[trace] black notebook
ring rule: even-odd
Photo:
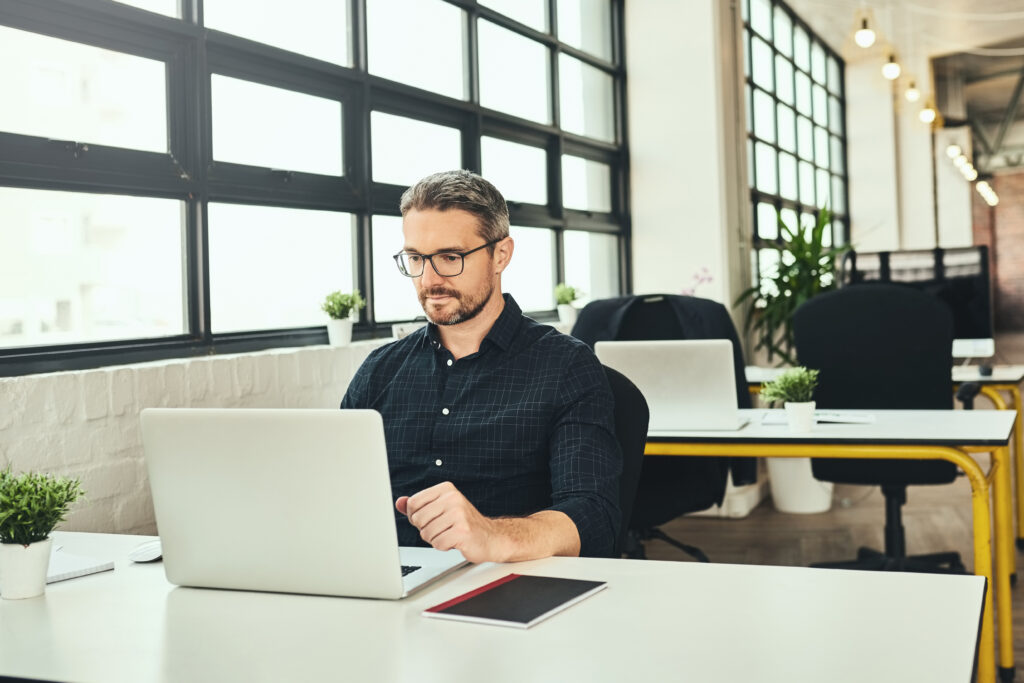
[[[512,574],[427,609],[423,612],[424,616],[468,621],[523,628],[527,628],[607,587],[607,582],[551,577]]]

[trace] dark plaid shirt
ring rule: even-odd
[[[444,481],[451,481],[483,515],[490,516],[525,516],[544,509],[561,510],[575,522],[581,541],[581,556],[609,556],[620,525],[618,504],[621,455],[614,433],[613,398],[600,363],[585,344],[524,316],[512,297],[505,294],[505,306],[477,352],[456,361],[442,343],[433,323],[409,336],[374,351],[362,365],[348,387],[341,408],[373,408],[382,414],[385,427],[393,496],[410,495]],[[423,545],[418,532],[402,514],[395,512],[399,539],[401,545]]]

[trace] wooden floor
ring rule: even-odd
[[[834,492],[832,509],[826,513],[807,515],[786,514],[775,511],[770,498],[764,501],[745,519],[726,519],[688,516],[674,520],[660,527],[670,536],[702,549],[713,562],[805,566],[813,562],[853,559],[859,546],[883,548],[884,500],[879,487],[837,486]],[[970,485],[962,475],[953,485],[910,487],[903,512],[908,554],[957,550],[970,571],[973,566],[972,525]],[[1015,663],[1020,671],[1017,680],[1024,680],[1024,552],[1017,552],[1020,580],[1013,594]],[[1024,364],[1024,333],[997,336],[998,355],[994,362],[1006,364]],[[693,561],[688,556],[666,543],[657,540],[646,542],[647,557],[658,560]],[[990,408],[981,396],[976,405],[977,409]]]

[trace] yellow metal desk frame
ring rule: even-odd
[[[996,681],[996,672],[993,611],[993,592],[997,601],[999,644],[999,675],[1004,680],[1013,680],[1014,670],[1010,577],[1012,572],[1013,540],[1011,490],[1008,446],[961,446],[913,445],[904,443],[882,444],[839,443],[802,441],[797,443],[762,442],[740,439],[729,441],[720,436],[717,442],[695,441],[687,437],[677,438],[655,434],[648,436],[645,455],[673,456],[786,457],[941,459],[953,462],[967,475],[971,486],[973,521],[974,574],[986,577],[987,584],[978,660],[978,681]],[[971,453],[990,452],[993,457],[987,475]],[[992,533],[993,523],[989,510],[989,489],[991,485],[994,512],[995,568],[993,573]]]

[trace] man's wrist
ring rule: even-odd
[[[490,527],[488,545],[489,551],[488,555],[494,562],[506,562],[523,561],[559,555],[578,556],[580,548],[580,539],[575,525],[569,517],[560,511],[544,510],[524,518],[492,518],[488,520]]]

